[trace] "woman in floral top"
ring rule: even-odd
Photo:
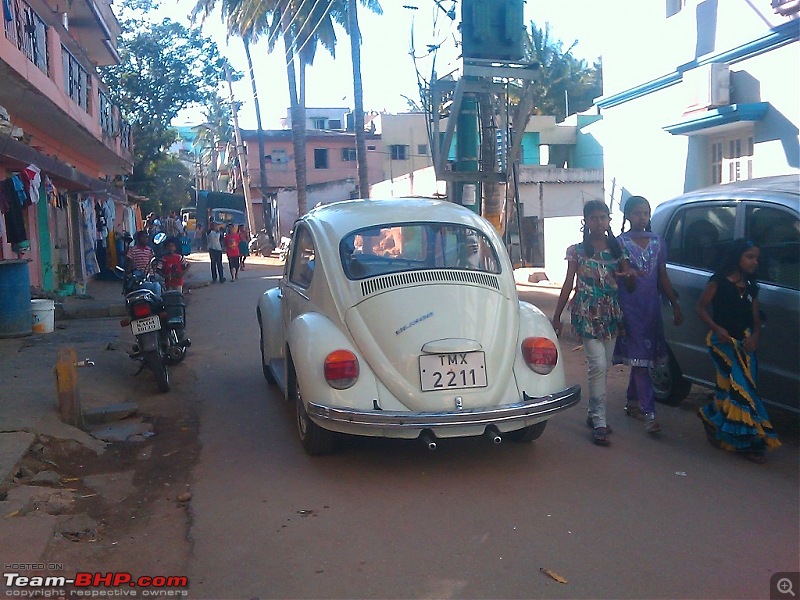
[[[602,201],[589,201],[584,206],[583,242],[568,247],[566,255],[568,269],[552,321],[553,327],[558,335],[562,331],[561,315],[574,288],[575,293],[570,303],[571,321],[575,334],[582,339],[588,363],[588,380],[589,394],[587,423],[592,429],[594,442],[599,445],[608,445],[608,435],[611,431],[606,422],[606,381],[616,340],[622,327],[622,311],[619,303],[617,282],[619,277],[627,285],[635,286],[635,280],[629,270],[628,256],[610,231],[610,211]]]

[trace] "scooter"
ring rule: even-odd
[[[127,273],[119,265],[116,269],[117,274],[125,279],[124,289],[128,317],[120,321],[120,326],[129,326],[137,340],[128,356],[142,363],[137,375],[146,367],[153,372],[159,391],[166,392],[170,390],[169,367],[182,361],[191,342],[185,335],[185,305],[183,294],[177,290],[164,290],[162,277],[152,272],[148,274],[137,270]],[[154,262],[150,262],[153,271]]]

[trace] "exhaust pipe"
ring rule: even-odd
[[[485,430],[484,434],[493,444],[498,445],[502,442],[502,437],[495,425],[489,425]]]
[[[419,438],[427,447],[431,451],[435,451],[437,448],[437,444],[433,435],[429,430],[425,430],[420,434]]]

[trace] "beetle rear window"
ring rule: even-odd
[[[472,228],[454,224],[432,223],[403,224],[376,226],[355,231],[345,236],[340,243],[340,254],[344,271],[349,279],[357,280],[375,276],[409,271],[433,269],[453,269],[479,271],[496,274],[500,273],[500,265],[497,254],[490,240],[482,233]]]

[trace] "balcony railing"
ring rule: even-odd
[[[64,88],[67,93],[82,109],[88,113],[90,109],[89,104],[91,93],[92,80],[88,72],[84,69],[76,58],[62,45],[62,57],[64,77]]]
[[[6,37],[22,51],[32,63],[49,76],[49,59],[47,39],[47,25],[27,3],[21,0],[4,0],[2,10]]]

